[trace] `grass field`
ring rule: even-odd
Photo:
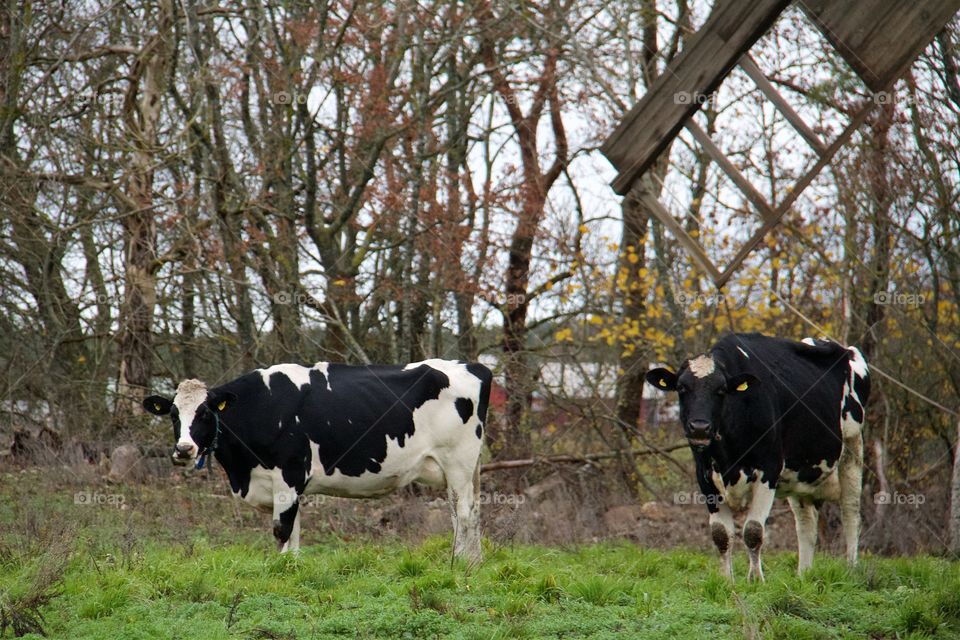
[[[127,508],[76,506],[71,488],[43,489],[16,474],[7,474],[0,490],[0,605],[8,636],[38,623],[50,638],[270,638],[687,638],[701,640],[727,638],[960,638],[960,565],[937,557],[867,558],[852,571],[838,558],[818,556],[813,569],[801,579],[794,576],[794,554],[767,554],[765,585],[745,583],[745,555],[740,548],[736,570],[741,579],[732,586],[718,574],[713,554],[688,550],[650,550],[619,541],[565,548],[487,546],[485,562],[472,570],[451,562],[449,537],[430,538],[417,544],[368,539],[345,540],[327,531],[309,538],[299,558],[277,555],[266,528],[237,527],[221,514],[233,510],[221,501],[191,505],[192,523],[169,519],[170,511],[184,508],[162,488],[126,490]]]

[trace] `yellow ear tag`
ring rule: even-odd
[[[217,407],[219,411],[223,411],[225,409],[226,405],[227,404],[225,400],[219,403]]]
[[[748,384],[747,382],[743,382],[735,389],[740,392],[744,391],[748,389]]]
[[[664,387],[668,386],[667,385],[664,379],[660,379],[659,382],[659,386]]]
[[[155,410],[160,411],[161,409],[161,405],[158,403],[156,403],[154,404]]]

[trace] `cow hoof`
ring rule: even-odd
[[[750,583],[756,582],[761,583],[765,582],[764,574],[763,573],[762,568],[759,564],[755,566],[751,566],[748,571],[747,580]]]

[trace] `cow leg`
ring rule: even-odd
[[[863,442],[862,437],[858,432],[856,436],[844,439],[843,449],[839,462],[840,499],[841,521],[844,534],[848,562],[852,565],[857,564],[861,517],[860,509],[861,503],[863,464]]]
[[[734,538],[734,521],[732,512],[728,504],[724,500],[713,480],[709,463],[701,456],[695,454],[698,486],[705,499],[709,515],[709,521],[711,536],[720,554],[720,567],[721,573],[732,580],[733,576],[732,567],[732,542]]]
[[[479,461],[471,473],[447,472],[448,498],[451,506],[452,518],[454,529],[454,555],[465,559],[471,564],[479,562],[481,558],[481,546],[479,520],[479,492],[480,488],[479,475]]]
[[[807,498],[788,497],[788,502],[794,515],[798,546],[798,574],[801,574],[812,565],[817,540],[818,510],[813,501]]]
[[[288,549],[296,556],[298,556],[300,552],[300,524],[301,514],[299,510],[299,501],[296,507],[296,511],[288,543]]]
[[[274,486],[273,515],[273,534],[277,541],[278,549],[282,554],[292,550],[295,554],[299,553],[299,497],[295,489],[281,481]]]
[[[757,481],[753,487],[749,512],[743,527],[743,540],[748,550],[750,565],[748,573],[748,581],[754,579],[764,582],[761,561],[761,548],[763,543],[765,527],[765,522],[772,508],[776,490],[762,481]]]
[[[717,511],[710,513],[709,520],[712,538],[720,554],[721,573],[728,578],[733,579],[732,564],[732,553],[731,548],[734,535],[734,521],[731,509],[726,503],[720,503],[717,507]]]

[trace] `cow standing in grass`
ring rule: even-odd
[[[679,393],[681,424],[693,452],[698,484],[708,507],[712,539],[720,552],[722,573],[732,578],[731,543],[735,531],[731,508],[749,507],[742,535],[750,557],[749,579],[763,580],[760,553],[768,516],[776,496],[786,497],[795,516],[800,573],[811,565],[817,538],[818,507],[826,500],[839,502],[849,563],[857,563],[863,459],[862,426],[870,388],[867,365],[859,350],[828,341],[807,339],[797,342],[755,334],[729,334],[718,341],[708,353],[686,361],[677,373],[659,367],[648,372],[645,379],[657,389]]]
[[[230,382],[210,389],[200,380],[181,381],[173,400],[154,395],[144,400],[143,407],[153,415],[171,415],[175,441],[173,463],[181,465],[195,463],[199,469],[210,454],[223,466],[235,495],[259,509],[272,512],[275,536],[281,551],[299,550],[299,502],[302,495],[314,493],[357,498],[380,497],[412,482],[447,488],[454,526],[454,553],[473,562],[480,559],[479,500],[479,459],[492,379],[491,372],[481,364],[432,359],[404,366],[355,366],[321,363],[310,366],[282,364],[250,372]]]

